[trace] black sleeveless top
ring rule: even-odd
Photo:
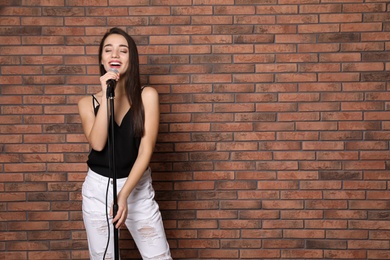
[[[134,163],[138,155],[138,150],[140,142],[140,138],[135,138],[132,123],[132,118],[131,107],[127,112],[122,121],[120,127],[115,121],[114,124],[115,153],[116,175],[117,178],[127,178]],[[99,151],[92,149],[87,160],[87,165],[95,172],[106,177],[112,178],[113,177],[109,167],[109,152],[108,141],[103,150]],[[92,96],[93,100],[95,115],[96,115],[99,109],[100,105],[94,95]]]

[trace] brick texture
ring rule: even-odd
[[[99,39],[109,27],[119,26],[134,36],[139,47],[143,83],[153,85],[160,92],[161,120],[157,146],[151,164],[156,192],[174,259],[390,259],[390,133],[390,84],[390,6],[387,0],[324,0],[140,0],[128,1],[88,0],[30,1],[2,0],[0,11],[0,259],[88,259],[87,243],[81,215],[81,186],[87,170],[85,163],[89,149],[82,132],[76,104],[79,98],[99,90],[97,56]],[[120,243],[122,259],[138,259],[139,255],[129,233],[122,229]]]

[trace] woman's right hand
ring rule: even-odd
[[[118,81],[120,76],[119,72],[117,72],[113,70],[110,70],[105,73],[105,74],[100,77],[100,81],[103,93],[105,93],[107,88],[107,81],[111,79],[115,79],[113,80]]]

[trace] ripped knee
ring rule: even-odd
[[[154,247],[157,249],[152,252],[148,250],[147,254],[143,254],[143,260],[172,260],[170,253],[169,246],[166,240],[164,231],[161,226],[159,221],[155,221],[152,217],[151,219],[143,220],[136,223],[136,228],[137,236],[140,241],[140,248],[145,246],[150,247]]]
[[[158,232],[156,228],[150,225],[146,224],[141,226],[137,229],[137,230],[144,241],[150,241],[160,237]]]

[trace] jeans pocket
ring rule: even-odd
[[[92,198],[96,196],[95,194],[96,190],[94,187],[93,183],[91,183],[91,179],[87,176],[82,186],[82,196],[88,198]]]

